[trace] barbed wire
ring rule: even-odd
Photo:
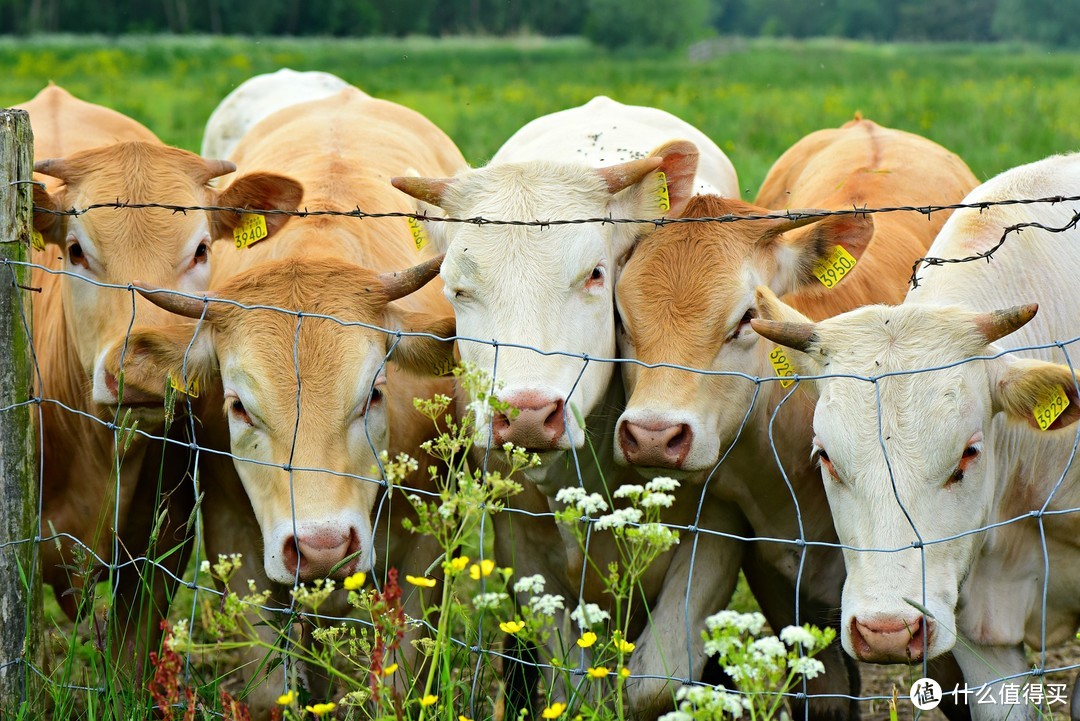
[[[187,448],[192,452],[230,458],[235,462],[256,464],[280,469],[289,473],[290,494],[294,492],[294,474],[304,472],[321,472],[386,488],[385,472],[379,463],[380,478],[320,468],[299,467],[293,464],[300,423],[300,366],[298,353],[301,324],[310,319],[329,320],[343,327],[358,327],[385,333],[395,344],[408,337],[421,337],[463,343],[477,343],[492,346],[496,352],[492,373],[497,380],[499,348],[510,348],[529,351],[541,356],[559,356],[581,361],[582,368],[567,396],[567,406],[589,364],[634,365],[645,368],[665,368],[707,376],[736,377],[755,383],[754,395],[743,416],[736,439],[722,452],[698,491],[697,507],[693,522],[684,524],[661,522],[664,527],[692,535],[691,569],[695,568],[698,539],[704,537],[722,538],[749,544],[787,544],[800,551],[794,603],[796,619],[800,618],[801,582],[807,548],[818,548],[860,553],[898,553],[915,549],[924,554],[926,548],[1031,520],[1039,523],[1044,569],[1042,589],[1042,639],[1046,638],[1047,599],[1051,572],[1044,523],[1047,517],[1080,513],[1080,508],[1049,508],[1071,469],[1080,440],[1080,426],[1074,436],[1073,451],[1055,486],[1041,508],[1007,519],[1002,519],[944,537],[924,539],[913,519],[908,518],[917,540],[905,545],[886,548],[866,548],[838,542],[807,538],[797,495],[784,467],[773,437],[773,428],[782,408],[804,381],[844,378],[872,383],[877,392],[878,434],[887,463],[889,458],[881,431],[880,381],[892,377],[936,372],[974,362],[995,360],[1009,353],[1056,349],[1065,354],[1068,365],[1072,367],[1067,347],[1080,341],[1080,336],[1014,348],[991,355],[976,356],[951,363],[868,375],[842,374],[797,375],[789,377],[762,377],[740,372],[696,368],[670,363],[643,363],[635,359],[603,358],[559,350],[543,350],[523,343],[507,343],[458,335],[446,338],[423,332],[408,332],[301,310],[265,305],[246,305],[230,299],[183,292],[171,289],[153,288],[143,292],[171,294],[203,301],[206,309],[215,302],[247,310],[273,311],[296,318],[293,352],[294,372],[297,384],[296,411],[292,450],[286,463],[278,464],[236,455],[232,451],[200,445],[195,431],[190,397],[185,396],[192,433],[188,442],[136,428],[133,432],[146,439]],[[793,501],[799,530],[797,537],[788,538],[730,532],[701,526],[703,510],[712,482],[739,440],[746,433],[752,409],[758,401],[758,391],[769,383],[794,381],[795,385],[773,409],[769,417],[768,431],[771,451]],[[1004,205],[1055,204],[1080,200],[1080,196],[1053,196],[1039,199],[1019,199],[963,204],[871,208],[819,211],[791,211],[757,215],[731,215],[702,218],[659,218],[655,219],[603,218],[539,221],[438,217],[414,213],[369,213],[357,208],[351,211],[316,210],[262,211],[220,206],[181,206],[152,203],[104,203],[63,211],[35,207],[35,211],[76,217],[98,209],[164,209],[179,213],[194,211],[216,211],[243,214],[282,215],[302,218],[329,215],[361,218],[411,218],[436,222],[545,227],[591,223],[665,225],[679,223],[722,223],[846,215],[866,215],[875,213],[916,212],[928,216],[935,212],[967,208],[981,210]],[[185,580],[159,559],[143,555],[120,560],[119,534],[114,534],[110,559],[103,557],[90,545],[72,534],[57,532],[12,540],[0,539],[0,549],[26,544],[44,544],[66,539],[94,561],[94,565],[111,575],[128,568],[153,567],[184,587],[195,592],[189,617],[193,627],[199,593],[223,598],[225,593],[219,589]],[[1060,233],[1078,227],[1080,213],[1075,213],[1069,222],[1059,227],[1047,226],[1037,222],[1021,223],[1004,228],[999,242],[987,251],[957,259],[921,258],[913,265],[911,280],[913,287],[918,285],[917,272],[921,266],[989,260],[1009,236],[1026,228],[1038,228],[1049,232]],[[482,658],[499,658],[505,663],[527,664],[549,672],[566,671],[579,678],[586,675],[584,655],[575,668],[563,668],[513,655],[481,645],[482,632],[478,630],[477,643],[451,637],[452,644],[477,655],[477,669]],[[51,404],[62,410],[102,426],[115,434],[124,430],[117,408],[111,421],[53,399],[34,396],[27,400],[1,408],[1,412],[28,405]],[[258,611],[288,618],[301,616],[337,623],[353,623],[369,627],[372,623],[355,617],[299,611],[295,596],[287,606],[256,605]],[[134,297],[136,289],[134,285],[104,283],[78,274],[34,264],[3,261],[6,266],[20,266],[70,278],[102,288],[131,293],[132,305],[128,337],[135,321]],[[51,686],[86,692],[105,692],[106,688],[59,683],[27,659],[0,660],[0,669],[24,663]],[[840,698],[858,702],[890,699],[882,695],[808,694],[805,685],[801,692],[785,692],[785,696],[798,701],[817,698]],[[1039,664],[1030,673],[1037,676],[1080,669],[1080,662],[1047,669],[1044,642]],[[698,679],[634,673],[632,679],[668,680],[685,685],[706,685]],[[502,512],[533,518],[556,518],[554,511],[538,512],[507,506]],[[583,462],[573,447],[569,454],[576,480],[581,486]],[[203,538],[200,519],[194,530],[196,569]],[[407,487],[399,489],[431,498],[438,498],[438,491]],[[37,387],[42,387],[41,372],[37,365],[37,352],[27,325],[37,376]],[[1023,677],[1028,673],[1007,675],[987,682],[978,688]],[[690,617],[686,614],[687,656],[691,654],[690,637],[701,630],[689,628]],[[897,503],[906,514],[906,509],[895,486],[895,478],[890,470],[889,475]],[[380,518],[387,506],[389,495],[380,498],[375,514]],[[599,519],[583,516],[576,520],[591,529]],[[425,618],[409,619],[433,632],[437,631]],[[684,601],[687,608],[692,594],[693,578],[692,572]],[[926,562],[922,562],[924,603],[926,607]],[[296,537],[296,503],[291,503],[293,532]],[[44,491],[44,450],[42,446],[41,487]],[[184,355],[185,370],[188,356],[194,342],[194,336]],[[295,589],[300,580],[298,564],[293,583]],[[480,675],[478,671],[473,678],[473,695]],[[485,449],[484,466],[487,470],[489,446]],[[384,368],[390,357],[391,348],[382,361]],[[369,445],[375,446],[365,423]],[[924,648],[923,671],[925,677],[927,660]],[[194,512],[202,514],[201,499]],[[587,539],[584,553],[588,557],[590,543]],[[585,571],[583,567],[580,586],[584,587]],[[190,668],[190,652],[184,660]],[[487,526],[480,524],[481,535]]]

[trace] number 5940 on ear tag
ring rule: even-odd
[[[246,214],[242,222],[234,228],[233,234],[236,247],[241,248],[247,247],[267,237],[268,231],[265,217],[261,214]]]

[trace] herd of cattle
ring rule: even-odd
[[[1080,187],[1080,155],[1051,157],[979,183],[961,159],[932,141],[862,119],[809,134],[775,161],[754,204],[741,200],[733,164],[703,133],[660,109],[626,106],[606,98],[534,120],[511,137],[484,168],[470,169],[451,139],[417,112],[370,96],[330,75],[285,71],[248,80],[224,100],[209,120],[201,156],[164,145],[142,124],[50,85],[26,105],[35,137],[35,206],[51,211],[115,201],[274,210],[351,210],[516,220],[769,215],[744,222],[511,225],[426,221],[418,232],[403,219],[266,213],[265,240],[241,249],[232,234],[245,217],[223,209],[179,214],[163,209],[34,215],[45,249],[34,251],[34,338],[42,382],[44,469],[43,556],[45,578],[73,618],[86,574],[72,573],[75,545],[85,542],[104,563],[148,553],[160,563],[121,565],[115,584],[121,662],[137,664],[157,642],[172,583],[190,559],[187,523],[196,504],[191,475],[198,464],[206,550],[264,560],[243,570],[286,606],[293,583],[369,569],[423,575],[442,551],[432,539],[403,531],[406,503],[376,517],[383,488],[364,481],[383,449],[423,459],[408,485],[432,489],[421,444],[436,432],[411,399],[456,391],[461,410],[472,401],[442,372],[457,358],[494,372],[511,413],[481,413],[478,449],[512,442],[541,457],[508,512],[494,515],[497,562],[521,575],[542,574],[571,611],[577,603],[610,604],[597,577],[581,570],[618,557],[610,534],[593,532],[587,559],[552,518],[557,491],[571,484],[602,495],[644,476],[676,476],[683,485],[662,520],[689,531],[643,577],[626,700],[635,718],[653,718],[672,708],[673,679],[702,679],[704,618],[726,607],[741,569],[773,628],[804,621],[837,627],[841,641],[820,655],[827,672],[807,684],[812,718],[856,718],[859,679],[853,659],[882,663],[930,662],[930,674],[949,689],[1027,673],[1024,649],[1071,639],[1080,621],[1080,511],[1080,477],[1072,461],[1080,403],[1074,365],[1054,342],[1080,337],[1080,230],[1068,228],[1080,202],[1008,205],[935,213],[783,214],[785,210],[944,205],[1071,195]],[[165,432],[165,379],[201,381],[193,422],[170,424],[171,445],[136,436],[117,471],[113,431],[93,418],[112,419],[120,402],[151,435]],[[991,261],[925,267],[917,288],[907,293],[913,261],[921,257],[962,258],[986,251],[1020,223]],[[258,685],[249,701],[264,712],[284,686],[280,670]],[[1031,707],[980,703],[969,708],[978,719],[1035,714]],[[793,384],[774,375],[778,347],[799,374],[822,377]],[[844,257],[844,278],[828,281],[819,268]],[[143,295],[103,286],[137,281]],[[283,307],[333,319],[240,306]],[[405,609],[420,616],[419,589]],[[139,597],[150,579],[154,603]]]

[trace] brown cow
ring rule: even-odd
[[[812,405],[801,390],[770,381],[760,386],[751,379],[775,374],[769,358],[775,347],[755,335],[749,323],[756,315],[754,288],[766,284],[809,317],[818,319],[871,302],[899,302],[914,259],[923,255],[948,215],[888,214],[874,216],[843,215],[823,218],[670,225],[640,243],[620,279],[616,294],[624,326],[621,344],[629,356],[648,364],[665,363],[732,373],[728,375],[703,375],[662,367],[624,366],[629,398],[616,432],[616,458],[647,473],[708,479],[711,502],[738,504],[755,536],[837,543],[819,474],[809,461]],[[704,195],[691,200],[683,217],[762,214],[803,206],[831,209],[957,203],[978,183],[962,160],[929,140],[858,118],[842,127],[813,133],[786,152],[771,169],[755,205]],[[843,558],[836,548],[756,541],[747,548],[743,570],[773,628],[800,621],[835,625],[844,573]],[[822,655],[829,672],[809,684],[810,693],[856,693],[858,679],[843,672],[847,660],[836,643]],[[859,262],[840,282],[823,271],[828,288],[814,275],[816,265],[832,257],[839,247]],[[813,713],[858,714],[854,702],[827,699],[810,703]],[[736,564],[728,561],[725,573],[737,574]],[[796,587],[801,593],[796,619]]]
[[[204,455],[206,545],[209,553],[242,552],[249,561],[243,574],[274,590],[276,602],[288,607],[292,583],[324,577],[337,565],[336,578],[373,567],[380,578],[389,567],[422,576],[442,551],[434,539],[405,532],[400,523],[408,503],[399,501],[372,526],[384,493],[371,474],[379,450],[425,459],[419,444],[435,435],[433,425],[412,407],[412,398],[454,393],[452,381],[416,374],[452,362],[452,345],[418,337],[397,339],[382,332],[267,310],[249,311],[212,303],[190,353],[191,325],[134,331],[129,341],[127,381],[150,393],[168,373],[181,374],[186,353],[188,374],[199,375],[207,387],[199,400],[205,433],[199,442],[236,455]],[[248,304],[268,305],[446,337],[454,334],[454,319],[438,282],[430,284],[390,305],[386,303],[433,278],[440,262],[415,247],[405,220],[324,216],[288,222],[273,241],[253,245],[215,269],[213,285],[220,296]],[[390,186],[388,178],[411,170],[450,176],[465,166],[464,160],[449,138],[418,113],[349,88],[329,98],[290,106],[260,122],[240,141],[231,158],[243,171],[281,171],[304,182],[306,209],[410,211],[410,202]],[[280,669],[249,698],[253,707],[267,710],[284,687]],[[201,317],[204,303],[157,293],[154,300],[186,316]],[[398,290],[384,290],[376,271],[392,271],[422,264]],[[412,617],[422,617],[419,594],[410,596],[405,607]],[[407,479],[411,487],[431,487],[425,469]],[[335,597],[319,610],[344,613],[343,599]]]
[[[116,435],[104,424],[118,420],[115,380],[104,374],[101,362],[106,349],[124,336],[130,323],[155,324],[171,316],[128,292],[100,287],[92,283],[126,284],[138,276],[161,286],[196,291],[206,287],[210,277],[209,247],[212,234],[235,223],[235,216],[201,212],[178,216],[166,210],[117,211],[99,210],[77,217],[38,212],[34,220],[46,247],[33,253],[32,285],[43,289],[33,307],[34,339],[40,373],[41,423],[43,446],[42,556],[45,581],[52,585],[65,612],[74,619],[80,607],[78,589],[97,576],[76,571],[74,547],[81,546],[94,555],[84,569],[156,553],[168,575],[182,571],[190,548],[181,542],[193,502],[192,487],[184,481],[188,452],[137,435],[125,452],[116,450]],[[234,166],[163,145],[148,129],[119,113],[77,99],[53,84],[21,107],[29,113],[35,137],[36,177],[46,188],[35,187],[35,206],[54,210],[120,200],[200,205],[220,202],[258,207],[295,207],[300,190],[295,183],[264,174],[240,178],[225,191],[213,192],[205,184]],[[167,574],[146,572],[137,564],[127,564],[114,573],[119,640],[114,649],[142,660],[145,648],[157,646],[159,620],[167,610]],[[141,431],[161,436],[164,415],[158,411],[135,410]],[[270,181],[283,188],[269,205],[255,201]],[[160,551],[146,548],[152,536],[161,539]],[[141,595],[146,586],[153,590],[149,601]],[[169,509],[163,516],[158,503]]]

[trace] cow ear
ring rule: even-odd
[[[46,244],[54,244],[62,247],[66,230],[67,221],[69,216],[61,215],[48,211],[60,211],[62,207],[62,193],[51,194],[44,188],[35,184],[33,188],[33,202],[35,207],[43,209],[34,213],[33,222],[33,230],[41,235],[41,240]]]
[[[763,243],[772,247],[776,263],[776,274],[770,286],[779,294],[816,289],[826,290],[842,280],[862,256],[872,240],[874,229],[873,217],[868,214],[844,214],[826,216],[814,221],[799,220],[774,224],[768,229],[762,239]]]
[[[238,177],[225,189],[217,193],[216,203],[222,207],[256,210],[270,210],[295,211],[303,198],[303,186],[294,179],[272,173],[256,172]],[[233,230],[244,221],[244,214],[231,211],[219,210],[211,213],[213,238],[231,238]],[[265,218],[268,238],[282,228],[291,217],[286,215],[266,214]]]
[[[1068,427],[1080,419],[1080,395],[1077,391],[1078,378],[1068,366],[1030,359],[1016,359],[1007,355],[991,362],[991,390],[995,411],[1007,414],[1010,418],[1025,422],[1038,430],[1057,430]]]
[[[104,361],[104,372],[96,374],[94,381],[94,398],[101,400],[108,398],[115,403],[119,385],[117,381],[106,384],[103,377],[107,374],[114,379],[121,379],[121,358],[123,362],[123,401],[128,402],[151,403],[164,400],[166,386],[170,384],[194,397],[209,383],[217,380],[210,329],[204,324],[188,322],[162,326],[134,328],[124,342],[119,342],[107,352]]]
[[[404,311],[392,303],[387,305],[387,327],[410,333],[418,333],[426,335],[407,335],[399,337],[392,334],[387,334],[387,350],[391,352],[391,359],[403,369],[416,374],[441,376],[450,374],[457,362],[455,355],[455,345],[452,339],[456,332],[456,322],[454,316],[437,316],[424,313]]]

